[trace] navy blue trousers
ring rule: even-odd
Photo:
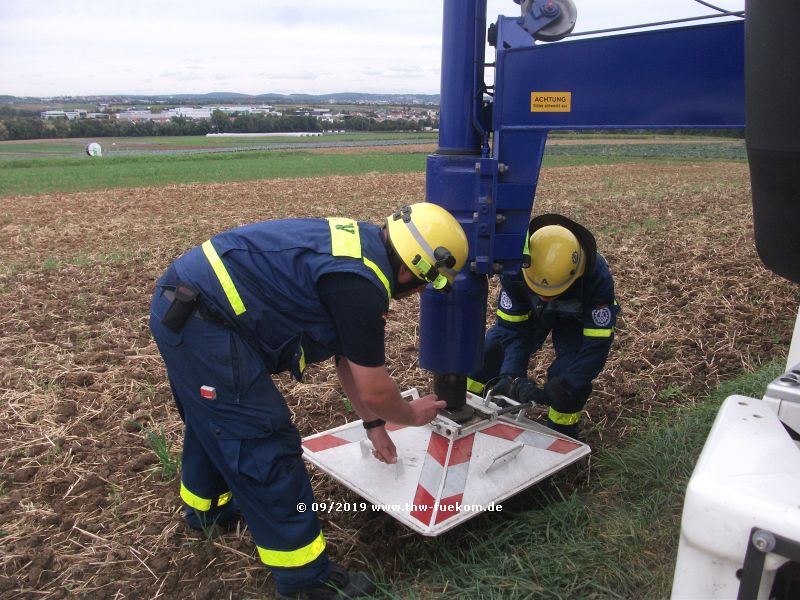
[[[178,334],[160,323],[170,303],[157,286],[151,306],[150,326],[166,367],[174,398],[185,427],[182,461],[181,498],[200,515],[212,515],[233,502],[241,512],[256,544],[261,561],[271,569],[279,593],[290,593],[327,579],[331,568],[317,516],[311,509],[314,498],[308,474],[302,459],[301,437],[292,422],[286,402],[275,386],[258,353],[240,336],[224,325],[192,316]],[[201,386],[214,387],[216,399],[209,399],[201,396]],[[302,502],[306,511],[296,509]]]

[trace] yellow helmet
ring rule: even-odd
[[[567,290],[586,270],[587,260],[593,261],[594,256],[588,257],[574,230],[574,226],[581,229],[576,231],[585,239],[585,233],[591,238],[591,247],[595,249],[593,237],[583,228],[566,218],[555,215],[545,215],[541,218],[534,219],[531,223],[524,253],[522,270],[524,279],[529,288],[538,295],[548,297],[558,296]]]
[[[468,256],[468,244],[466,236],[458,221],[446,210],[440,206],[429,202],[422,202],[403,207],[387,218],[386,225],[390,245],[399,258],[417,278],[432,284],[434,288],[444,293],[449,292],[455,276],[464,265]]]

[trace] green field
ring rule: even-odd
[[[16,161],[0,163],[0,196],[82,191],[116,188],[154,186],[181,183],[229,182],[262,179],[306,177],[374,172],[389,173],[420,171],[425,168],[425,155],[408,153],[386,154],[315,154],[304,152],[262,152],[251,152],[184,155],[88,158]]]
[[[107,155],[99,158],[64,156],[71,152],[69,144],[62,140],[57,142],[19,143],[12,145],[22,152],[29,152],[28,158],[0,161],[0,196],[27,195],[55,192],[69,192],[116,188],[153,186],[184,183],[229,182],[264,179],[363,174],[373,172],[390,173],[424,171],[426,162],[426,153],[391,152],[387,147],[376,153],[366,148],[360,153],[317,153],[289,150],[126,155],[122,156]],[[743,142],[718,142],[551,144],[547,146],[543,165],[549,167],[641,161],[745,160],[746,156]],[[125,144],[145,144],[155,140],[166,146],[186,143],[187,137],[127,139]],[[349,134],[345,141],[370,141],[376,139],[374,135]],[[44,159],[44,148],[51,154]],[[309,138],[294,138],[305,142]]]
[[[271,146],[297,145],[344,144],[357,142],[376,143],[386,142],[391,143],[435,143],[438,134],[434,132],[395,132],[377,133],[376,132],[328,134],[321,136],[282,136],[266,134],[250,137],[167,136],[123,138],[116,137],[106,138],[83,138],[0,142],[0,161],[68,156],[85,157],[85,147],[90,142],[96,142],[100,144],[106,157],[123,154],[128,155],[147,152],[170,151],[177,151],[189,149],[215,150],[230,150],[260,147],[267,149]]]

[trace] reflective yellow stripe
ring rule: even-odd
[[[200,511],[209,511],[212,506],[213,500],[199,497],[186,488],[182,481],[181,483],[180,494],[183,501],[190,507]],[[233,496],[232,492],[229,491],[222,494],[217,498],[217,507],[221,507],[231,501]]]
[[[467,390],[474,394],[482,394],[485,388],[485,384],[477,381],[467,377]]]
[[[270,550],[257,546],[257,549],[261,560],[266,566],[281,567],[299,567],[307,564],[313,561],[325,550],[326,542],[323,536],[322,532],[309,544],[296,550],[290,551],[286,551]]]
[[[345,218],[328,218],[331,236],[332,256],[343,256],[355,258],[361,258],[362,254],[361,243],[358,223],[354,220]]]
[[[586,327],[583,331],[583,335],[589,337],[609,337],[613,334],[614,330],[613,328],[603,329],[586,329]]]
[[[207,511],[211,509],[212,500],[202,498],[194,494],[186,488],[181,481],[180,494],[183,501],[190,507],[200,511]]]
[[[499,309],[497,311],[497,316],[502,319],[506,321],[513,322],[520,322],[525,321],[529,319],[530,313],[523,315],[510,315]]]
[[[240,315],[246,311],[241,298],[230,276],[221,259],[214,248],[210,240],[202,243],[202,248],[218,279],[236,315]]]
[[[554,423],[562,425],[572,425],[580,421],[581,412],[571,413],[562,413],[557,411],[551,407],[548,412],[548,418]]]
[[[359,227],[357,221],[345,218],[328,218],[331,236],[332,256],[342,256],[354,258],[361,258],[365,265],[371,269],[377,276],[385,288],[387,293],[388,300],[391,300],[391,289],[389,280],[374,261],[362,256],[362,251]]]
[[[362,259],[365,265],[375,272],[377,276],[386,289],[388,299],[391,300],[391,290],[388,278],[385,275],[376,264],[364,256]]]

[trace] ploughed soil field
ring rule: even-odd
[[[0,598],[270,598],[274,591],[270,576],[260,564],[245,526],[212,540],[185,530],[182,520],[178,476],[156,453],[160,441],[174,457],[179,457],[182,428],[148,324],[148,306],[154,282],[172,259],[219,231],[257,220],[298,216],[346,216],[378,222],[397,206],[424,199],[424,173],[161,187],[0,199],[0,473]],[[690,403],[719,382],[785,354],[798,301],[795,288],[762,268],[754,248],[747,167],[745,163],[705,162],[701,164],[623,164],[543,169],[534,212],[561,212],[592,228],[615,276],[622,310],[614,350],[586,408],[583,434],[596,456],[635,437],[637,422],[655,412]],[[380,566],[388,573],[414,578],[430,557],[400,563],[401,551],[428,543],[383,513],[330,513],[320,516],[333,558],[353,567]],[[278,378],[302,435],[308,435],[358,418],[347,409],[331,363],[312,366],[304,384]],[[388,368],[402,389],[431,390],[431,375],[418,367],[418,299],[394,302],[387,327]],[[566,490],[591,491],[591,462],[583,461],[543,484]],[[311,471],[317,500],[356,500],[354,494],[317,472]],[[491,517],[482,516],[446,535],[453,544],[466,544]],[[531,363],[531,376],[540,376],[549,356],[546,352]]]

